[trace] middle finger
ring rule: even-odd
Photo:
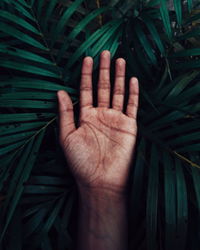
[[[109,107],[110,103],[110,52],[107,50],[106,50],[101,53],[100,62],[99,80],[98,83],[98,106],[101,107]]]

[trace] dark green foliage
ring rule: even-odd
[[[77,216],[77,194],[75,182],[69,171],[58,141],[58,116],[56,92],[60,89],[67,90],[73,100],[77,122],[79,112],[78,107],[80,74],[82,59],[88,55],[94,57],[94,91],[96,87],[99,55],[102,50],[107,49],[111,51],[113,60],[123,56],[127,62],[126,103],[128,95],[128,79],[132,76],[137,76],[140,84],[140,105],[138,117],[139,132],[135,158],[133,162],[130,176],[129,217],[130,234],[129,241],[131,250],[171,250],[175,249],[188,250],[195,250],[199,248],[200,238],[200,131],[200,18],[199,1],[138,0],[87,1],[83,0],[0,0],[0,66],[1,70],[0,83],[0,224],[0,250],[38,249],[43,250],[72,250],[75,241]],[[114,66],[111,73],[112,79],[114,78]]]

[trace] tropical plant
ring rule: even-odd
[[[138,250],[147,249],[152,250],[161,249],[170,250],[174,249],[195,250],[199,248],[200,238],[200,130],[200,103],[199,99],[200,89],[200,20],[199,1],[163,0],[112,0],[108,1],[74,0],[0,0],[0,65],[1,69],[0,84],[0,136],[0,250],[32,249],[59,250],[73,249],[76,232],[77,193],[75,183],[68,170],[66,162],[58,142],[58,117],[56,91],[63,89],[69,93],[74,103],[77,122],[78,112],[80,70],[83,57],[89,55],[94,58],[94,90],[96,88],[99,54],[104,49],[111,50],[112,58],[123,57],[127,60],[127,80],[132,76],[137,76],[140,84],[140,105],[138,117],[139,132],[135,158],[132,164],[129,187],[129,201],[130,249]],[[114,69],[112,68],[111,76],[113,80]]]

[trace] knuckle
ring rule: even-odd
[[[129,102],[128,105],[128,106],[133,108],[133,107],[137,108],[139,106],[135,105],[137,104],[133,102]]]
[[[102,89],[108,89],[109,91],[110,87],[110,82],[106,80],[101,80],[99,83],[99,87],[97,88]]]
[[[107,107],[108,106],[108,102],[106,101],[102,101],[104,100],[100,101],[99,101],[98,105],[102,107]]]
[[[91,77],[88,75],[82,75],[81,78],[81,82],[84,83],[86,82],[91,81]]]
[[[122,105],[119,104],[115,104],[113,105],[114,109],[119,110],[123,109],[122,108]]]
[[[114,94],[117,95],[124,95],[124,90],[121,88],[117,88],[115,89],[114,90]]]
[[[91,86],[83,86],[79,89],[82,91],[91,91],[92,90]]]
[[[136,117],[133,112],[127,111],[127,115],[130,117],[131,117],[136,120]]]

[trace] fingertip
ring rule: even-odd
[[[61,90],[57,91],[57,96],[60,100],[61,97],[62,99],[65,94],[65,91],[64,90]]]
[[[129,87],[133,90],[131,91],[135,93],[135,94],[139,94],[139,82],[137,77],[132,77],[130,80],[130,84],[131,86]]]
[[[131,83],[134,84],[138,84],[138,79],[136,77],[132,77],[131,79]]]
[[[92,64],[93,64],[93,58],[90,56],[86,56],[83,61],[85,65],[86,63],[88,67],[89,66]]]
[[[58,100],[59,102],[62,107],[66,108],[67,106],[71,104],[71,99],[68,93],[64,90],[60,90],[57,92]]]
[[[118,58],[116,61],[116,63],[120,66],[122,66],[126,64],[126,60],[122,58]]]
[[[111,56],[111,54],[109,50],[104,50],[103,52],[102,50],[101,56],[104,57]]]

